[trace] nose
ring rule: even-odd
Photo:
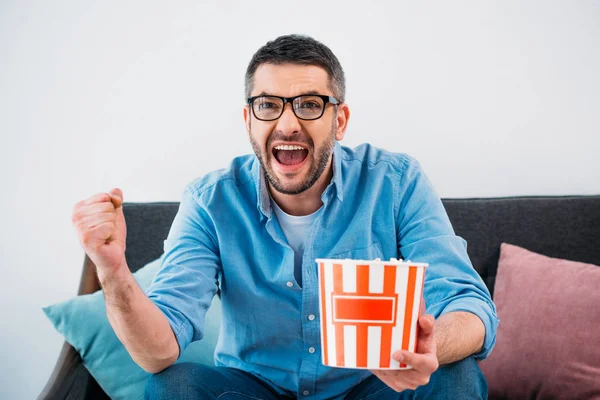
[[[286,103],[284,106],[283,112],[279,119],[277,120],[277,124],[276,128],[286,134],[298,132],[302,129],[301,128],[299,120],[294,113],[292,107],[294,106],[290,103]],[[289,110],[287,105],[289,104]]]

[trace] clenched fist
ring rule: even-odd
[[[126,226],[122,208],[123,200],[123,194],[121,190],[116,188],[106,193],[99,193],[75,204],[72,215],[72,221],[82,246],[87,254],[97,267],[99,273],[109,273],[114,272],[126,265],[125,257],[126,239]]]

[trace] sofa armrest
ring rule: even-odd
[[[45,400],[66,399],[73,400],[86,398],[86,393],[89,379],[85,375],[89,375],[83,364],[79,354],[69,343],[65,342],[60,353],[54,369],[47,383],[38,399]]]
[[[58,399],[71,400],[94,399],[109,399],[85,367],[79,353],[69,343],[65,342],[62,348],[53,371],[47,383],[38,399],[45,400],[53,400]],[[79,288],[78,295],[90,294],[100,289],[100,285],[96,273],[96,267],[89,257],[85,254],[83,269]]]

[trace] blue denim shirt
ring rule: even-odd
[[[221,291],[222,315],[220,335],[215,352],[215,364],[249,371],[282,389],[281,392],[304,398],[335,398],[343,395],[371,374],[368,370],[335,368],[324,366],[321,359],[318,295],[317,258],[389,259],[393,257],[429,263],[423,290],[428,312],[436,317],[451,311],[468,311],[477,315],[485,324],[486,332],[483,350],[475,357],[485,358],[494,346],[498,321],[489,292],[470,262],[466,250],[466,242],[455,234],[440,200],[416,160],[405,154],[391,153],[366,144],[353,149],[341,146],[336,142],[333,155],[334,178],[321,196],[323,203],[306,238],[302,267],[303,288],[294,279],[294,252],[287,242],[270,204],[270,199],[262,169],[255,155],[236,157],[228,168],[210,173],[187,186],[164,247],[165,252],[162,267],[147,291],[149,297],[167,316],[182,351],[193,341],[202,339],[205,314],[219,287]]]

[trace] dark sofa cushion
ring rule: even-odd
[[[475,268],[483,278],[493,294],[500,245],[504,241],[513,243],[543,254],[599,265],[600,261],[600,211],[600,196],[550,196],[546,197],[523,197],[468,199],[442,199],[456,233],[467,241],[469,255]],[[179,202],[150,202],[146,203],[125,203],[123,207],[128,231],[126,257],[129,266],[134,272],[163,253],[163,244],[179,206]],[[84,367],[79,381],[87,391],[85,399],[107,398]]]
[[[513,243],[544,255],[600,265],[600,200],[600,196],[567,196],[565,197],[527,197],[472,199],[444,199],[443,202],[456,233],[467,241],[468,246],[467,250],[474,267],[482,277],[491,293],[493,293],[501,242]]]
[[[179,207],[179,202],[153,202],[149,203],[123,203],[123,211],[126,221],[127,228],[126,249],[126,261],[131,271],[134,272],[151,261],[160,257],[163,253],[163,245]]]
[[[527,197],[464,199],[446,199],[442,200],[456,233],[467,241],[469,255],[475,268],[482,277],[491,293],[493,292],[500,246],[501,242],[513,243],[544,255],[600,265],[600,215],[600,196],[559,196],[555,197]],[[124,212],[128,229],[126,259],[132,271],[159,257],[163,251],[163,244],[179,206],[179,202],[157,202],[155,203],[124,203]]]

